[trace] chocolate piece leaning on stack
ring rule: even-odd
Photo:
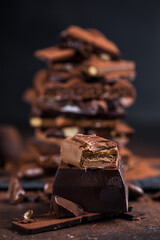
[[[116,141],[120,148],[125,148],[134,132],[134,130],[120,120],[126,116],[126,108],[131,106],[134,102],[136,98],[136,91],[132,83],[136,76],[135,69],[135,62],[121,59],[121,55],[117,46],[109,40],[100,32],[94,29],[85,29],[75,26],[71,26],[60,34],[60,42],[55,46],[39,50],[35,52],[35,57],[43,61],[47,64],[47,70],[40,70],[35,76],[33,80],[33,88],[27,90],[24,96],[25,101],[31,104],[31,109],[30,124],[35,130],[35,140],[52,144],[54,149],[57,144],[61,146],[62,140],[66,137],[71,137],[78,133],[87,134],[96,134],[102,137],[109,138]],[[125,160],[125,164],[130,158],[130,154],[126,155],[127,150],[122,156]],[[40,150],[38,150],[41,157]],[[45,155],[47,158],[47,151]]]
[[[73,202],[79,206],[85,211],[94,213],[96,212],[105,213],[109,216],[117,215],[128,210],[128,192],[125,180],[124,173],[116,143],[106,139],[101,138],[95,135],[86,135],[78,134],[72,138],[66,138],[63,142],[61,148],[61,163],[58,169],[53,186],[53,191],[52,198],[54,209],[55,207],[55,199],[57,196]],[[59,208],[59,211],[56,210],[58,217],[64,216],[65,211],[69,209],[66,207],[64,213],[62,208],[57,202],[56,208]]]

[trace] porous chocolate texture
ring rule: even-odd
[[[102,138],[95,135],[96,134],[90,135],[88,135],[78,134],[73,137],[69,137],[65,139],[62,143],[61,148],[61,158],[65,163],[74,165],[83,169],[88,169],[88,168],[92,169],[110,167],[116,167],[118,164],[118,160],[119,154],[116,143],[107,139]]]
[[[85,171],[79,168],[69,165],[68,165],[63,162],[62,161],[60,165],[56,175],[53,187],[53,194],[69,200],[77,204],[82,207],[85,211],[92,212],[107,213],[108,216],[112,216],[117,215],[120,213],[128,210],[128,192],[127,187],[124,176],[123,168],[120,161],[116,168],[107,168],[103,169],[89,170]]]
[[[84,79],[76,78],[71,78],[68,82],[64,83],[58,82],[48,82],[44,84],[43,85],[43,90],[42,94],[48,96],[52,99],[59,101],[67,100],[68,101],[78,101],[92,99],[99,99],[112,100],[122,98],[129,97],[134,100],[136,97],[136,92],[134,86],[126,80],[122,80],[118,82],[111,86],[106,84],[106,85],[97,82],[95,83],[89,83],[82,80]]]

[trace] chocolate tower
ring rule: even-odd
[[[35,76],[33,82],[33,88],[27,90],[24,96],[25,100],[31,104],[31,110],[30,125],[35,128],[35,138],[33,144],[36,148],[39,163],[46,167],[54,166],[55,160],[58,164],[59,146],[65,137],[72,137],[78,133],[87,134],[96,134],[101,137],[112,139],[118,144],[122,160],[129,162],[130,151],[125,148],[135,130],[130,127],[122,120],[126,115],[126,108],[132,105],[136,97],[136,92],[132,82],[135,78],[135,65],[133,61],[123,60],[120,52],[117,46],[109,40],[100,32],[94,29],[85,29],[75,26],[71,26],[60,34],[59,43],[55,46],[40,50],[35,52],[35,57],[43,61],[47,64],[47,69],[39,71]]]

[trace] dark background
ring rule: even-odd
[[[130,59],[135,61],[137,65],[137,76],[135,84],[138,93],[138,97],[135,105],[128,110],[129,114],[129,121],[134,124],[148,124],[160,125],[160,109],[159,105],[160,101],[160,1],[140,1],[136,0],[132,1],[114,1],[101,0],[97,1],[91,0],[80,1],[72,0],[58,0],[54,1],[50,0],[45,0],[23,1],[19,0],[15,1],[4,1],[1,4],[2,15],[1,13],[1,64],[0,62],[1,70],[0,105],[0,123],[12,123],[19,126],[28,127],[29,107],[22,100],[22,94],[24,90],[32,85],[32,78],[35,72],[39,69],[45,67],[45,64],[33,58],[33,52],[37,49],[53,45],[57,42],[59,32],[72,24],[78,25],[84,27],[90,27],[99,29],[110,39],[117,43],[125,59]]]

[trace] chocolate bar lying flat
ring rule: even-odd
[[[83,169],[87,169],[88,168],[92,169],[99,168],[111,167],[112,168],[117,167],[118,163],[118,159],[119,155],[116,143],[111,141],[110,140],[99,137],[94,134],[92,135],[88,135],[78,134],[73,137],[69,137],[64,140],[61,147],[61,158],[65,163],[74,165]]]
[[[132,61],[125,60],[113,61],[104,61],[99,58],[95,55],[92,55],[90,58],[82,62],[82,66],[81,69],[85,74],[93,77],[104,76],[108,73],[112,73],[130,71],[134,71],[135,69],[135,63]]]
[[[42,50],[37,50],[34,55],[35,55],[35,57],[41,60],[46,61],[52,61],[54,62],[67,60],[72,59],[70,58],[74,57],[75,53],[74,49],[62,49],[58,47],[48,47],[50,48],[40,49]]]
[[[123,172],[123,168],[119,160],[119,165],[114,168],[107,168],[103,169],[89,170],[85,171],[79,168],[70,165],[70,166],[61,161],[61,163],[57,172],[54,183],[53,188],[53,194],[69,200],[77,204],[86,211],[91,212],[107,213],[108,216],[118,215],[120,213],[128,210],[128,193]],[[67,151],[70,152],[70,150]]]
[[[112,100],[122,98],[129,98],[133,99],[132,102],[133,102],[136,96],[136,92],[134,86],[126,80],[122,80],[114,84],[115,85],[101,84],[100,82],[90,83],[84,81],[83,79],[79,78],[71,78],[67,83],[57,82],[47,82],[41,86],[43,90],[42,94],[48,96],[52,99],[59,101],[67,100],[68,101],[78,101],[92,99],[101,99]]]

